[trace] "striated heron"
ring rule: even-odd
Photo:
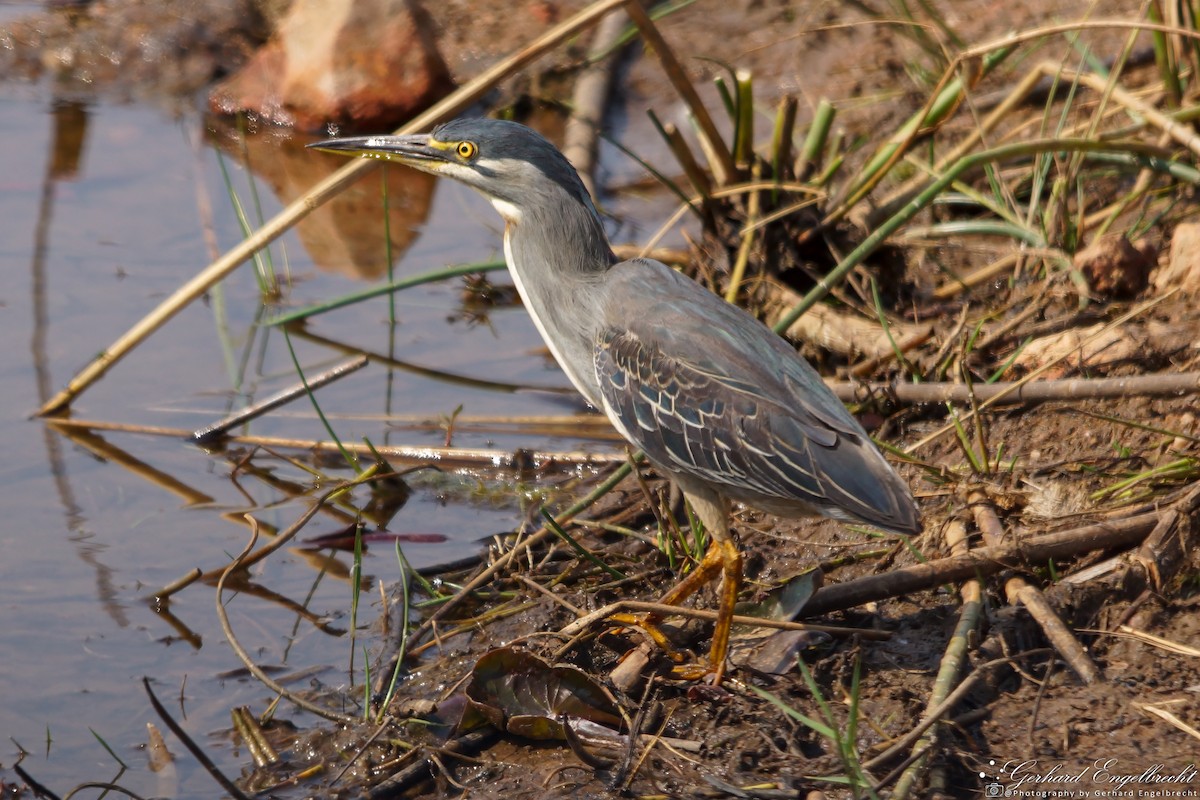
[[[731,499],[782,516],[821,515],[903,533],[919,532],[918,512],[908,488],[813,369],[786,342],[748,314],[661,263],[647,258],[619,261],[611,249],[600,218],[579,176],[564,156],[540,134],[518,123],[487,119],[459,119],[425,134],[332,139],[313,144],[318,149],[390,160],[465,183],[484,195],[505,220],[504,248],[507,265],[528,312],[561,368],[588,402],[604,411],[617,430],[680,488],[713,541],[699,567],[661,599],[676,605],[720,573],[723,577],[718,617],[710,650],[710,667],[719,683],[725,670],[730,621],[741,580],[741,555],[728,527]]]

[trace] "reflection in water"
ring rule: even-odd
[[[44,401],[52,394],[52,382],[46,350],[48,330],[46,263],[58,180],[71,180],[78,175],[86,138],[88,115],[86,106],[82,103],[62,101],[54,104],[52,116],[54,127],[50,151],[42,184],[32,254],[32,290],[33,328],[31,342],[31,354],[36,377],[39,402]],[[51,450],[50,464],[61,464],[61,459],[53,457],[53,448],[57,446],[57,438],[47,435],[47,442]]]
[[[121,466],[133,474],[184,499],[187,506],[212,503],[213,498],[166,473],[149,465],[86,428],[51,421],[45,426],[51,436],[62,435],[109,463]],[[318,614],[308,609],[305,603],[290,599],[280,593],[252,582],[245,573],[237,573],[227,582],[230,587],[287,609],[326,633],[340,637],[345,631],[330,625]],[[98,561],[96,555],[104,546],[85,544],[78,549],[82,559],[93,566],[96,571],[99,599],[117,624],[122,628],[128,624],[124,609],[118,602],[119,592],[113,588],[112,570]],[[278,480],[270,470],[243,466],[235,471],[234,476],[252,476],[293,499],[304,497],[312,491],[310,486]],[[199,647],[200,638],[184,623],[168,612],[169,602],[156,602],[154,611],[176,631],[177,635]],[[320,504],[319,509],[340,524],[349,524],[363,515],[352,507],[340,510],[336,504]],[[243,508],[236,512],[222,513],[221,518],[236,525],[248,526]],[[348,576],[351,572],[346,566],[334,571],[326,563],[316,579],[323,575]],[[278,533],[268,522],[258,524],[259,534],[273,536]],[[210,585],[215,585],[216,578],[225,568],[220,567],[202,576]],[[81,544],[86,540],[82,537],[77,537]]]
[[[435,177],[410,169],[391,169],[385,168],[371,172],[311,213],[295,227],[299,238],[315,264],[325,270],[360,279],[375,280],[385,276],[390,260],[394,264],[415,240],[430,211]],[[210,130],[214,142],[268,184],[284,206],[291,203],[346,163],[344,157],[306,150],[307,139],[274,131],[251,133],[224,127]],[[380,176],[384,176],[386,193],[381,189]]]
[[[89,116],[87,106],[80,102],[61,100],[54,103],[52,109],[53,133],[41,189],[31,262],[31,302],[33,327],[30,344],[38,401],[43,402],[52,395],[52,379],[46,345],[49,332],[47,260],[58,181],[77,179],[80,172],[87,137]],[[77,555],[93,569],[96,596],[100,605],[119,628],[128,627],[129,619],[114,583],[114,570],[100,559],[106,547],[92,540],[70,481],[58,434],[48,426],[43,426],[42,433],[50,469]]]
[[[181,498],[184,502],[184,507],[206,505],[214,501],[211,496],[152,466],[108,441],[87,428],[58,424],[53,420],[49,420],[45,427],[52,437],[59,433],[68,438],[76,445],[90,452],[107,463],[121,466],[132,474]]]

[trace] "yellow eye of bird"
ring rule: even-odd
[[[457,155],[464,160],[470,159],[476,155],[477,151],[477,147],[473,142],[467,141],[463,141],[458,144],[456,148]]]

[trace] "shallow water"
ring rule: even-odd
[[[210,454],[178,438],[111,432],[69,438],[29,415],[83,365],[200,268],[243,236],[218,161],[223,159],[240,202],[254,218],[253,180],[266,218],[337,163],[263,135],[247,148],[257,172],[246,171],[239,142],[207,133],[200,118],[168,119],[159,111],[132,106],[56,102],[46,86],[2,89],[0,123],[0,313],[8,345],[0,356],[3,462],[0,486],[8,521],[0,530],[0,783],[15,780],[9,769],[25,747],[24,769],[62,794],[84,780],[114,780],[120,769],[97,736],[131,767],[117,782],[141,795],[216,797],[215,784],[167,733],[177,773],[157,776],[145,767],[146,722],[159,723],[139,683],[148,676],[171,711],[228,774],[236,776],[249,757],[229,736],[229,709],[244,704],[260,714],[272,698],[257,682],[218,677],[242,666],[218,629],[212,588],[194,585],[172,600],[169,615],[156,612],[147,595],[193,568],[219,568],[248,541],[244,512],[283,528],[308,506],[287,489],[312,482],[303,470],[282,460],[269,461],[270,473],[235,471],[234,458]],[[297,381],[285,343],[278,330],[254,332],[260,297],[249,267],[243,266],[217,290],[173,319],[74,403],[74,418],[195,429],[240,405]],[[389,325],[386,298],[323,315],[308,324],[312,334],[438,370],[523,386],[567,388],[567,380],[542,355],[536,331],[520,307],[492,309],[484,321],[464,318],[459,280],[409,290],[396,296],[397,326]],[[288,549],[252,569],[252,579],[275,596],[226,595],[233,626],[258,662],[291,670],[318,667],[317,679],[330,686],[348,686],[350,653],[362,648],[297,611],[302,606],[329,628],[350,628],[349,555],[337,554],[331,565]],[[569,414],[583,409],[571,394],[493,391],[374,363],[317,394],[338,435],[345,441],[440,445],[444,431],[387,430],[387,415],[439,418],[462,406],[464,415]],[[395,175],[388,179],[393,241],[412,244],[395,262],[397,277],[499,255],[499,221],[486,203],[461,187]],[[523,513],[515,503],[495,504],[421,488],[388,526],[393,531],[445,536],[445,542],[405,544],[405,556],[419,567],[478,552],[481,538],[519,526]],[[275,269],[292,277],[287,302],[298,306],[363,288],[379,280],[347,277],[353,250],[382,268],[382,239],[365,246],[337,220],[327,219],[271,247]],[[573,449],[603,445],[541,434],[456,433],[454,444],[465,447]],[[253,433],[325,438],[309,402],[303,399],[250,426]],[[369,586],[394,582],[398,568],[390,545],[371,547],[363,564]],[[311,374],[347,357],[327,344],[292,337],[300,361]],[[360,191],[362,206],[345,212],[382,228],[379,172]],[[346,520],[319,514],[304,535],[328,534]],[[378,591],[371,590],[358,624],[376,619]],[[314,722],[288,709],[283,714],[305,725]]]

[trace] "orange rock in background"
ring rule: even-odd
[[[248,111],[274,123],[314,131],[333,125],[377,129],[395,125],[447,93],[453,85],[448,68],[438,52],[430,20],[421,11],[403,0],[295,0],[268,41],[241,70],[215,87],[210,94],[210,107],[220,114]]]

